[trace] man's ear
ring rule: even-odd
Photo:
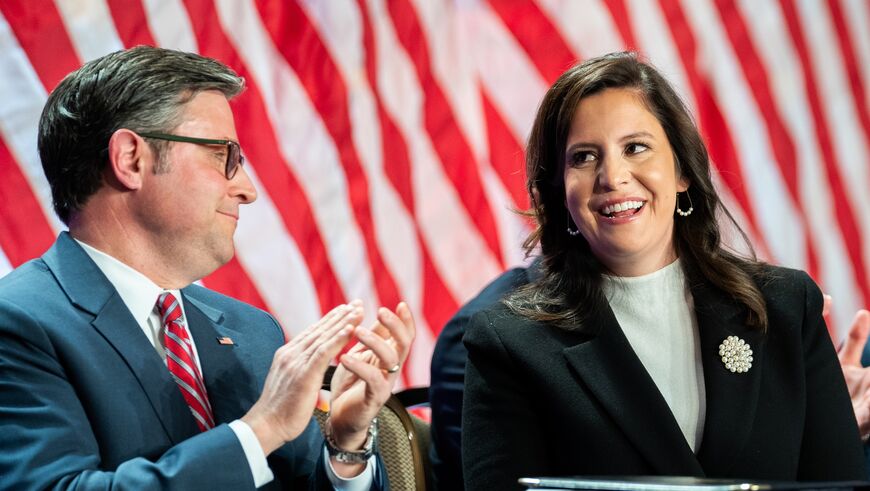
[[[141,188],[144,172],[154,164],[152,161],[156,158],[152,150],[142,138],[132,131],[127,129],[119,129],[114,132],[110,138],[108,148],[108,155],[109,165],[107,169],[109,174],[108,178],[113,178],[120,187],[129,190],[135,190]]]

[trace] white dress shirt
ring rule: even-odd
[[[179,302],[186,325],[186,316],[183,298],[178,290],[163,290],[144,275],[115,258],[87,244],[75,239],[111,283],[152,345],[165,362],[166,357],[164,335],[164,331],[156,305],[159,295],[165,291],[171,292]],[[273,481],[274,477],[258,439],[248,424],[240,420],[234,420],[228,425],[237,437],[242,447],[254,479],[255,488]],[[324,447],[324,459],[326,463],[326,473],[334,488],[339,491],[360,491],[369,489],[374,475],[373,457],[369,461],[364,472],[354,478],[346,479],[336,475],[327,452]],[[202,373],[196,346],[191,335],[191,342],[195,362]]]

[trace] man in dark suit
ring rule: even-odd
[[[432,430],[430,450],[430,460],[434,476],[438,489],[460,490],[464,488],[463,481],[460,448],[462,402],[467,352],[462,342],[466,327],[471,317],[476,313],[492,306],[511,291],[530,282],[536,276],[538,260],[535,260],[528,268],[522,267],[514,268],[505,272],[494,280],[456,313],[444,327],[438,337],[431,361],[430,402],[432,418]]]
[[[50,95],[40,121],[39,150],[56,211],[69,228],[42,257],[20,266],[0,282],[0,489],[248,489],[306,484],[316,488],[368,489],[385,487],[385,473],[376,452],[377,412],[387,399],[415,332],[408,306],[380,310],[374,330],[362,329],[363,307],[358,301],[339,306],[285,345],[283,331],[269,314],[194,284],[233,257],[233,238],[240,206],[256,199],[256,192],[243,167],[229,100],[243,89],[243,80],[221,63],[191,54],[140,46],[94,60],[64,79]],[[361,343],[341,357],[334,379],[326,443],[311,415],[328,363],[354,335]]]

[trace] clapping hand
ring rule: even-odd
[[[330,362],[350,339],[352,334],[363,318],[362,302],[356,301],[335,308],[314,324],[301,332],[289,342],[276,351],[261,396],[248,413],[240,419],[249,425],[260,442],[266,455],[302,433],[310,421],[322,381]]]
[[[369,425],[391,394],[401,368],[407,358],[415,333],[415,324],[409,308],[403,301],[397,307],[395,313],[383,307],[378,310],[377,321],[371,329],[358,326],[352,332],[360,342],[339,358],[339,364],[331,381],[330,424],[333,437],[338,447],[344,450],[352,451],[360,449],[366,440]],[[334,461],[333,465],[337,473],[346,477],[354,474],[360,469],[351,469],[352,465],[340,464]]]
[[[861,367],[861,357],[865,347],[870,329],[870,314],[867,310],[861,309],[856,313],[847,337],[838,351],[838,355],[850,396],[862,439],[866,442],[870,434],[870,368]],[[823,315],[827,315],[830,309],[831,297],[825,294]]]

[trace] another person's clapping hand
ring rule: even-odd
[[[870,368],[862,366],[861,359],[870,331],[870,314],[867,310],[861,309],[856,313],[848,334],[838,351],[838,355],[850,396],[862,439],[866,442],[870,436]],[[825,295],[823,315],[827,315],[830,309],[831,299],[830,295]]]

